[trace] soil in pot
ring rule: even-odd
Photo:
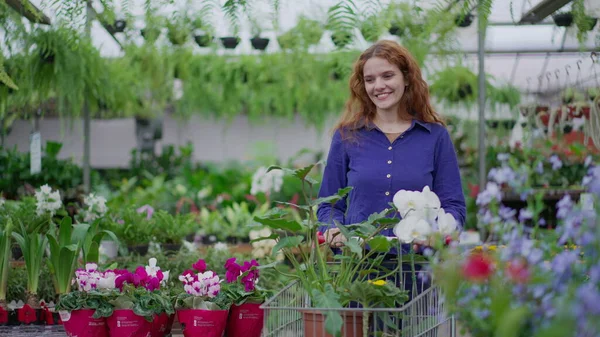
[[[473,92],[472,88],[470,84],[462,84],[459,88],[457,93],[460,99],[461,98],[462,99],[472,96]]]
[[[400,36],[401,36],[403,31],[400,27],[396,25],[392,25],[388,30],[391,35]]]
[[[254,37],[250,40],[254,49],[261,50],[265,50],[268,45],[270,40],[268,38]]]
[[[455,23],[458,27],[462,27],[463,28],[468,27],[472,24],[473,20],[473,15],[470,13],[469,13],[463,17],[462,15],[458,15],[455,19]]]
[[[325,331],[325,321],[326,317],[321,312],[314,310],[302,310],[304,329],[304,337],[332,337],[334,336]],[[363,337],[363,311],[347,311],[341,313],[344,322],[342,327],[341,336],[348,337]]]

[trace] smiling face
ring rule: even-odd
[[[366,61],[363,72],[365,89],[369,97],[377,108],[378,113],[386,112],[397,112],[402,97],[405,91],[406,85],[403,74],[397,66],[388,62],[385,58],[373,57]]]

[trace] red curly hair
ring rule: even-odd
[[[385,59],[390,63],[396,65],[401,71],[408,86],[401,99],[400,104],[411,114],[413,118],[424,122],[445,124],[441,117],[430,105],[428,84],[422,78],[421,71],[416,61],[409,51],[394,41],[382,40],[374,44],[363,52],[354,65],[353,72],[350,77],[349,84],[351,94],[345,106],[345,110],[334,130],[347,131],[352,132],[373,121],[376,115],[376,107],[367,94],[364,81],[364,65],[370,58],[377,57]]]

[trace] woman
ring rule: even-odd
[[[350,80],[351,94],[342,117],[335,129],[320,190],[319,197],[331,196],[341,188],[351,186],[352,190],[346,198],[333,205],[326,203],[320,205],[317,212],[318,220],[326,225],[321,230],[332,247],[340,247],[345,239],[333,224],[334,220],[345,225],[363,222],[372,214],[388,208],[396,192],[402,189],[406,190],[421,191],[427,186],[438,195],[443,209],[454,216],[459,226],[465,222],[466,209],[457,159],[452,141],[439,114],[434,111],[429,100],[428,87],[415,60],[407,50],[394,41],[379,41],[362,53],[355,65]],[[390,228],[381,233],[387,236],[395,236]],[[397,266],[397,261],[393,262],[393,256],[387,255],[390,265]],[[409,280],[402,285],[408,290],[413,286]],[[425,286],[418,283],[419,291]],[[404,271],[410,270],[408,266],[403,266]],[[409,247],[403,247],[403,251],[407,252]]]

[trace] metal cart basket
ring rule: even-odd
[[[344,320],[341,337],[393,336],[412,337],[456,337],[456,326],[454,317],[446,314],[441,290],[435,284],[427,288],[421,289],[412,289],[414,296],[400,308],[346,308],[342,309],[320,308],[314,308],[307,293],[297,281],[285,287],[261,306],[265,312],[263,337],[331,337],[325,333],[325,326],[322,321],[327,312],[338,311]],[[412,277],[412,272],[402,271],[402,285],[408,277]],[[367,335],[363,333],[364,324],[368,324]],[[416,273],[426,273],[428,277],[430,272],[422,271]]]

